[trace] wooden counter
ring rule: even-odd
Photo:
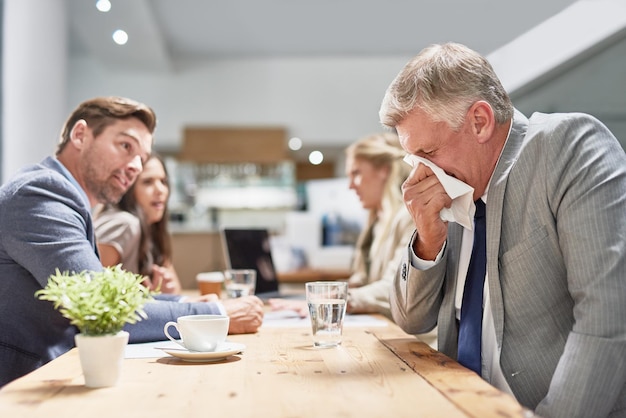
[[[173,418],[178,417],[360,417],[473,417],[480,418],[533,416],[510,396],[495,389],[472,372],[401,331],[391,323],[387,326],[345,326],[342,347],[330,349],[312,349],[309,327],[288,328],[263,326],[257,334],[230,336],[228,340],[245,344],[245,352],[214,363],[187,363],[165,354],[157,358],[137,358],[124,360],[121,380],[115,388],[87,389],[84,384],[76,348],[32,373],[5,386],[0,392],[0,417],[60,417],[64,416]]]
[[[304,269],[285,272],[277,272],[277,280],[282,283],[303,283],[313,281],[326,281],[347,280],[350,276],[350,270],[337,270],[331,269],[327,270],[304,268]]]

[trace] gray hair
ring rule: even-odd
[[[482,100],[490,104],[494,112],[497,124],[505,123],[513,117],[513,106],[508,95],[490,64],[483,56],[463,45],[455,43],[434,44],[424,49],[406,65],[396,77],[386,91],[379,113],[381,124],[394,129],[414,108],[420,108],[436,122],[445,122],[454,130],[458,130],[462,124],[470,106],[477,101]]]

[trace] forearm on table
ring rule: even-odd
[[[174,321],[181,316],[195,314],[221,314],[220,308],[217,303],[208,303],[204,302],[196,303],[183,303],[173,300],[161,300],[163,299],[146,304],[144,308],[147,318],[134,324],[128,324],[123,328],[130,333],[129,343],[138,343],[165,340],[163,328],[168,321]],[[166,295],[159,295],[160,299]]]

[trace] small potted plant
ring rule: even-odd
[[[153,299],[151,291],[141,284],[144,277],[124,270],[118,265],[113,267],[106,267],[101,272],[85,271],[78,273],[61,272],[57,269],[55,274],[51,275],[46,286],[34,294],[40,299],[53,302],[55,308],[80,331],[75,336],[75,342],[78,349],[86,387],[102,387],[115,385],[118,379],[124,354],[124,348],[128,342],[128,332],[122,330],[126,323],[132,324],[147,317],[143,308],[145,304]]]

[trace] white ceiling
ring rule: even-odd
[[[112,9],[107,13],[97,12],[94,1],[67,0],[70,31],[70,54],[89,56],[110,70],[127,71],[173,72],[195,62],[222,59],[306,56],[413,56],[427,44],[449,41],[461,42],[487,56],[519,38],[577,2],[570,0],[531,0],[517,1],[495,0],[318,0],[314,2],[298,0],[112,0]],[[515,104],[523,110],[563,111],[580,110],[608,119],[605,123],[626,141],[626,24],[624,29],[608,39],[539,74],[512,94]],[[122,47],[113,44],[110,34],[120,27],[129,33],[129,42]],[[623,0],[581,0],[587,3],[611,3],[621,8]],[[573,29],[584,35],[589,28],[582,25]],[[537,49],[541,48],[541,42],[535,42]]]
[[[108,13],[97,12],[94,1],[68,0],[72,53],[87,53],[98,57],[103,65],[154,71],[174,68],[185,61],[240,57],[335,55],[414,55],[427,44],[452,40],[464,43],[484,54],[488,54],[571,4],[574,0],[535,0],[513,1],[489,0],[262,0],[111,0],[112,8]],[[129,32],[129,43],[121,48],[112,44],[110,34],[119,27]]]

